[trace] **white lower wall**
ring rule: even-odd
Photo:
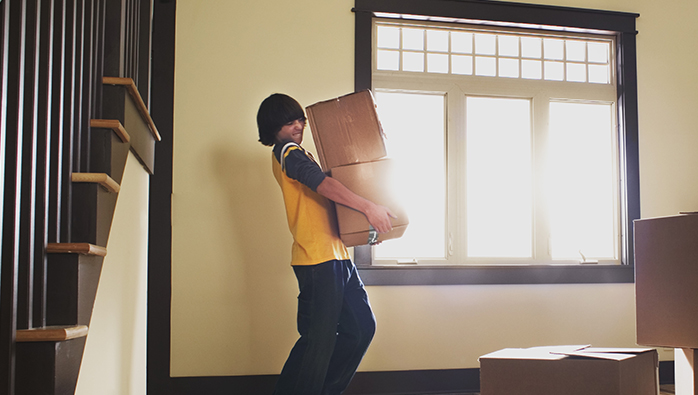
[[[129,153],[107,248],[108,254],[105,258],[76,391],[76,395],[146,395],[146,357],[147,279],[148,217],[149,175],[134,156]]]

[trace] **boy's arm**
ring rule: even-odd
[[[334,178],[327,176],[317,187],[316,192],[335,202],[349,207],[363,213],[367,218],[370,224],[380,233],[385,233],[392,230],[392,225],[389,217],[397,218],[387,207],[385,207],[374,203],[356,194]]]

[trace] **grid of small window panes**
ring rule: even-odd
[[[607,84],[612,83],[612,39],[599,38],[530,35],[516,32],[488,31],[477,29],[460,29],[404,25],[376,22],[376,69],[383,71],[398,71],[427,73],[482,76]]]

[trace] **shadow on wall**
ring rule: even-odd
[[[221,213],[230,224],[230,234],[220,236],[223,240],[231,238],[223,247],[228,250],[224,256],[235,257],[240,262],[230,262],[231,265],[240,265],[235,272],[242,274],[245,278],[236,280],[235,284],[244,284],[244,292],[239,301],[248,301],[251,366],[269,365],[269,356],[279,354],[279,369],[288,350],[294,340],[297,286],[290,264],[291,239],[280,191],[271,170],[271,149],[258,145],[257,150],[266,151],[266,155],[235,151],[235,146],[220,145],[210,149],[210,167],[222,195],[218,200],[223,199],[226,203]]]

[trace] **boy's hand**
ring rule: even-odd
[[[378,233],[386,233],[392,230],[392,224],[390,218],[397,218],[390,210],[389,208],[371,202],[369,209],[367,210],[365,214],[369,222]]]

